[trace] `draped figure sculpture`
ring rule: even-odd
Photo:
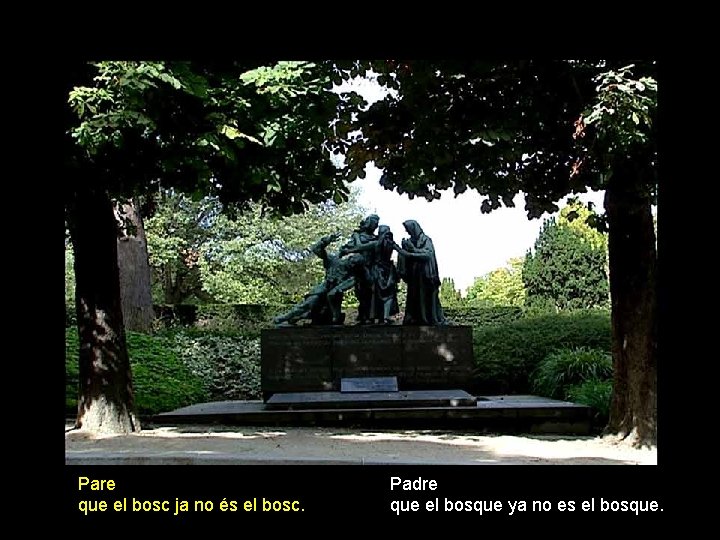
[[[440,278],[433,243],[415,220],[407,220],[402,224],[410,237],[402,240],[401,246],[395,243],[390,227],[383,225],[378,228],[379,220],[377,215],[372,214],[364,219],[346,244],[335,254],[329,254],[326,248],[339,238],[338,234],[327,235],[311,247],[312,252],[322,259],[325,270],[325,279],[311,290],[303,300],[286,313],[275,318],[274,322],[281,326],[293,325],[302,319],[310,319],[312,324],[344,324],[345,317],[341,310],[344,293],[354,287],[359,304],[358,324],[391,324],[393,315],[398,314],[397,287],[400,278],[407,283],[407,296],[403,324],[435,326],[448,324],[439,299]],[[393,250],[398,252],[397,268],[392,259]]]
[[[364,272],[364,258],[358,254],[352,254],[345,256],[339,254],[329,254],[326,249],[329,244],[339,239],[340,234],[332,234],[322,238],[310,248],[313,253],[322,259],[325,270],[325,279],[310,291],[303,300],[286,313],[274,318],[274,323],[279,326],[292,326],[302,319],[310,319],[313,325],[330,324],[340,325],[344,323],[345,315],[341,310],[344,293],[355,285],[357,277]]]
[[[339,252],[341,256],[351,253],[361,255],[364,261],[362,270],[355,281],[355,291],[358,302],[358,324],[368,324],[372,322],[371,310],[375,285],[374,278],[376,271],[377,242],[378,238],[374,233],[379,223],[379,216],[372,214],[362,220],[359,226],[353,233],[349,241],[343,246]]]
[[[414,220],[407,220],[403,224],[410,238],[403,239],[401,247],[394,243],[394,247],[398,254],[398,273],[401,279],[407,283],[407,297],[403,325],[423,325],[434,326],[447,324],[439,298],[440,280],[433,242],[423,231],[419,224]]]
[[[373,279],[374,285],[370,313],[373,319],[384,324],[391,324],[391,317],[399,312],[397,297],[398,276],[396,267],[392,259],[394,248],[393,236],[389,226],[381,225],[378,230],[378,237],[376,249],[375,264]]]

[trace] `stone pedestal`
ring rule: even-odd
[[[276,392],[317,392],[340,391],[340,379],[351,377],[397,377],[399,390],[465,389],[469,386],[474,365],[472,347],[472,328],[468,326],[305,326],[263,330],[261,338],[262,390],[265,401]]]

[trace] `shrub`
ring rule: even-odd
[[[65,328],[69,328],[77,326],[76,308],[74,303],[65,303]]]
[[[535,297],[527,301],[524,307],[525,316],[530,317],[534,317],[551,314],[557,314],[559,310],[552,299],[541,297]]]
[[[477,327],[473,331],[474,351],[476,365],[474,390],[478,393],[527,393],[531,390],[530,375],[547,355],[558,349],[584,347],[606,351],[611,351],[611,334],[609,312],[595,310],[555,314],[524,318],[506,324]]]
[[[261,394],[260,338],[256,336],[240,335],[231,336],[196,331],[180,331],[174,335],[173,342],[174,349],[190,371],[204,382],[205,388],[211,400],[259,399]]]
[[[598,424],[604,425],[608,422],[613,385],[611,380],[600,380],[592,379],[577,385],[570,386],[567,390],[566,399],[576,403],[582,404],[591,407],[595,412],[595,419]]]
[[[288,310],[288,306],[273,306],[241,304],[210,304],[204,305],[184,304],[176,305],[159,305],[153,306],[158,317],[156,327],[160,329],[182,328],[186,330],[192,328],[200,330],[204,333],[208,331],[217,334],[259,336],[261,329],[272,327],[272,317]]]
[[[612,378],[613,368],[611,355],[602,350],[582,348],[564,349],[550,353],[539,365],[533,374],[533,390],[541,395],[553,398],[564,399],[567,395],[568,388],[591,380],[604,381]]]
[[[162,336],[150,336],[133,332],[127,332],[127,342],[132,372],[136,406],[138,413],[150,415],[207,400],[207,393],[204,382],[181,361],[174,349],[172,341]],[[77,330],[73,328],[66,330],[66,406],[71,410],[77,408],[78,368],[78,352],[79,348]]]

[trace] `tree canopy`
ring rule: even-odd
[[[443,308],[454,308],[463,307],[465,303],[460,290],[456,289],[454,279],[445,277],[441,282],[438,293],[440,302]]]
[[[69,149],[73,167],[90,171],[94,182],[103,182],[113,195],[129,196],[162,186],[200,197],[206,194],[216,195],[227,206],[254,200],[285,214],[303,211],[309,202],[318,203],[332,197],[338,202],[346,198],[347,189],[337,178],[327,144],[332,123],[345,115],[343,103],[360,99],[353,95],[342,97],[331,91],[332,83],[328,65],[293,61],[262,65],[245,62],[164,62],[106,61],[93,64],[92,76],[83,84],[79,81],[69,94],[69,103],[76,117],[70,132],[73,143]]]
[[[607,257],[604,243],[592,244],[597,237],[593,234],[588,238],[577,228],[565,222],[550,217],[543,225],[533,250],[528,251],[522,269],[522,281],[525,285],[527,296],[526,302],[528,306],[551,306],[557,310],[577,309],[608,306],[609,302],[608,280],[606,271]]]
[[[526,293],[522,277],[523,258],[511,258],[505,267],[499,268],[475,279],[472,285],[467,290],[467,306],[486,306],[490,307],[503,306],[524,306]]]
[[[311,205],[306,212],[285,217],[269,216],[258,203],[252,203],[232,217],[223,214],[221,205],[216,198],[204,198],[197,202],[180,193],[166,193],[146,225],[151,263],[158,286],[163,292],[161,301],[176,303],[199,300],[214,302],[237,303],[291,304],[297,301],[325,275],[321,261],[307,248],[331,230],[347,238],[362,219],[364,211],[357,201],[357,191],[353,190],[348,201],[338,204],[331,200]]]
[[[632,156],[641,166],[654,168],[656,149],[654,117],[657,105],[654,62],[638,62],[631,68],[621,62],[555,61],[530,60],[510,62],[470,61],[396,61],[350,62],[338,65],[339,76],[348,79],[371,70],[378,74],[377,81],[392,90],[383,99],[358,112],[343,130],[355,133],[336,146],[347,154],[345,175],[349,180],[361,175],[370,161],[383,170],[381,184],[389,189],[430,200],[440,197],[440,191],[450,188],[458,195],[471,188],[486,196],[481,209],[485,213],[504,205],[512,208],[514,195],[524,192],[528,217],[539,217],[545,212],[557,212],[556,202],[568,194],[603,188],[615,162]]]

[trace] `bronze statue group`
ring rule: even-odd
[[[274,322],[279,326],[291,326],[304,319],[309,319],[313,325],[342,325],[346,319],[341,307],[344,293],[353,288],[359,303],[357,324],[391,324],[393,316],[399,313],[397,294],[399,279],[407,283],[407,297],[403,321],[404,325],[424,325],[433,326],[447,324],[439,299],[440,278],[433,243],[415,220],[404,221],[403,225],[409,237],[402,240],[401,245],[396,244],[389,226],[379,225],[379,217],[373,214],[363,219],[348,241],[335,253],[328,253],[327,246],[341,238],[339,234],[327,235],[311,246],[311,251],[322,259],[325,270],[325,279],[311,290],[303,300],[286,313],[275,318]],[[398,253],[397,267],[391,258],[394,251]]]

